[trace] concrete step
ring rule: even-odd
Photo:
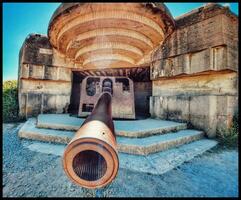
[[[183,130],[173,133],[169,133],[162,135],[155,135],[144,138],[135,138],[117,137],[118,151],[120,152],[139,155],[146,155],[157,152],[162,151],[167,149],[185,144],[202,138],[204,134],[202,131],[190,130]],[[19,132],[19,137],[35,140],[50,142],[60,143],[65,144],[69,143],[75,133],[74,131],[54,130],[53,129],[39,128],[36,127],[36,118],[30,118],[22,127]]]
[[[134,137],[138,138],[141,137],[145,137],[158,134],[162,134],[170,132],[177,132],[175,131],[186,129],[187,127],[186,123],[180,123],[176,122],[157,119],[152,119],[148,118],[143,120],[114,120],[114,124],[117,136]],[[77,131],[80,127],[83,122],[84,122],[85,118],[72,117],[68,114],[40,114],[37,118],[37,127],[40,128],[56,129],[61,130]]]
[[[162,135],[148,136],[150,137],[144,138],[131,138],[117,137],[118,149],[119,152],[129,153],[130,154],[147,155],[153,153],[158,152],[175,147],[198,140],[202,138],[203,138],[204,134],[202,131],[193,130],[189,129],[190,130],[184,130],[178,131],[174,133],[169,133]]]
[[[36,127],[37,121],[36,123],[36,118],[29,118],[21,128],[18,133],[19,137],[28,139],[41,141],[59,143],[64,144],[68,144],[73,137],[75,133],[74,131],[68,131],[58,130],[43,128],[38,128]]]
[[[185,162],[189,161],[196,156],[201,154],[217,145],[217,141],[208,139],[202,139],[197,141],[196,141],[171,149],[165,151],[159,152],[144,156],[140,155],[135,155],[123,153],[118,153],[119,159],[120,168],[126,169],[134,171],[152,174],[157,174],[159,175],[165,173],[170,170],[180,165]],[[35,141],[31,144],[23,142],[24,147],[32,151],[48,154],[52,154],[58,156],[62,156],[66,145],[62,144],[57,144],[41,142]]]

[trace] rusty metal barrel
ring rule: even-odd
[[[65,172],[70,179],[75,183],[82,187],[92,189],[99,188],[103,187],[111,182],[116,176],[118,171],[119,164],[116,139],[113,121],[112,118],[111,103],[112,97],[107,86],[106,90],[104,89],[95,106],[92,112],[86,119],[80,128],[77,132],[74,137],[67,146],[64,152],[63,159],[63,167]]]

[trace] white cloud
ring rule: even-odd
[[[223,7],[230,7],[230,3],[225,3],[221,5],[225,6]]]

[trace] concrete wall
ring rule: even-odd
[[[177,29],[171,36],[164,41],[163,45],[158,48],[152,56],[151,77],[153,79],[178,75],[183,74],[191,74],[211,70],[219,71],[218,70],[226,69],[237,70],[238,62],[238,18],[230,14],[225,8],[221,7],[212,6],[210,7],[204,8],[181,18],[176,20]]]
[[[238,108],[238,98],[237,94],[238,86],[238,77],[237,73],[238,69],[238,18],[231,13],[228,9],[218,5],[208,4],[207,6],[199,8],[176,19],[177,30],[168,38],[164,42],[152,55],[151,78],[153,82],[153,89],[152,96],[150,100],[150,112],[153,117],[187,122],[196,128],[205,130],[209,137],[215,137],[217,129],[222,126],[226,127],[230,126],[233,114]]]
[[[173,79],[153,81],[153,93],[150,102],[150,112],[153,117],[177,121],[187,122],[196,128],[204,130],[208,135],[210,137],[215,137],[217,128],[226,127],[231,126],[232,117],[234,113],[238,108],[237,83],[237,72],[226,71],[221,73],[206,74],[197,76],[181,77]]]
[[[61,55],[57,55],[56,51],[53,50],[46,36],[36,34],[32,34],[27,37],[20,51],[19,58],[19,73],[18,77],[19,103],[19,112],[20,116],[27,117],[35,116],[40,113],[61,113],[65,112],[70,100],[71,86],[71,69],[64,66],[70,66]]]

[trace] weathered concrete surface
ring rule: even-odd
[[[74,132],[70,131],[63,131],[50,129],[46,129],[36,128],[36,119],[34,118],[29,118],[22,127],[19,131],[19,137],[21,138],[25,138],[33,140],[37,140],[49,142],[54,142],[59,143],[66,144],[70,142],[74,135]]]
[[[192,130],[182,130],[175,133],[168,133],[163,135],[159,135],[151,136],[144,138],[131,138],[117,137],[118,149],[119,152],[130,153],[128,154],[147,155],[153,153],[162,151],[192,142],[200,139],[203,138],[204,133],[200,131]]]
[[[218,95],[198,95],[194,96],[184,95],[179,95],[177,96],[152,96],[150,102],[152,110],[152,116],[168,120],[175,120],[192,124],[196,128],[204,130],[208,137],[212,138],[216,136],[216,132],[221,128],[230,127],[232,123],[232,119],[234,114],[238,109],[238,96]]]
[[[160,152],[144,156],[127,154],[125,153],[119,153],[119,160],[120,168],[146,173],[153,174],[162,174],[173,169],[174,168],[179,166],[183,163],[188,161],[210,149],[216,146],[217,142],[215,140],[203,139],[198,141],[197,141],[172,149],[162,152]],[[35,141],[35,142],[29,145],[24,145],[24,147],[32,151],[60,156],[62,157],[66,145],[54,144],[39,142]]]
[[[32,116],[36,116],[40,113],[63,113],[67,112],[67,108],[70,102],[71,86],[71,70],[62,65],[56,65],[56,64],[53,57],[54,51],[46,36],[37,34],[32,34],[27,37],[22,46],[19,56],[18,88],[19,104],[19,115],[27,118]]]
[[[229,9],[216,4],[207,4],[176,19],[176,29],[172,35],[153,53],[151,68],[151,78],[153,82],[153,92],[150,101],[150,112],[153,117],[158,117],[162,119],[176,120],[190,123],[195,128],[204,130],[210,138],[216,136],[216,131],[221,127],[227,128],[231,126],[232,118],[238,107],[238,83],[237,85],[238,77],[238,16],[234,15]]]
[[[116,134],[117,136],[134,137],[145,137],[157,134],[163,134],[169,132],[174,132],[180,130],[186,129],[187,125],[184,123],[180,123],[171,121],[161,120],[157,120],[148,118],[144,120],[113,120],[115,128]],[[80,127],[83,122],[84,122],[85,118],[79,118],[73,117],[68,114],[39,114],[37,120],[36,127],[41,128],[57,129],[64,130],[68,130],[77,131]]]
[[[191,74],[211,70],[231,69],[237,71],[238,67],[238,17],[230,12],[230,10],[217,4],[209,4],[190,12],[176,19],[176,30],[155,52],[152,57],[151,74],[151,78],[155,79],[159,77],[166,77],[178,75],[185,73],[186,74]]]
[[[153,86],[152,95],[157,97],[158,95],[162,96],[183,95],[181,94],[192,95],[237,95],[238,79],[238,75],[236,72],[225,70],[227,71],[213,72],[208,72],[194,76],[187,76],[167,78],[158,79],[152,81]]]
[[[56,11],[50,21],[48,32],[50,42],[57,50],[73,60],[77,64],[86,69],[107,68],[119,68],[132,67],[138,64],[148,63],[151,51],[161,43],[174,29],[174,21],[166,6],[160,3],[159,5],[144,3],[128,3],[120,4],[110,3],[106,4],[98,3],[95,4],[81,3],[77,4],[61,5]]]
[[[147,155],[152,153],[161,151],[178,146],[200,139],[204,136],[203,132],[194,130],[183,130],[173,133],[167,133],[162,135],[158,135],[150,136],[142,138],[129,138],[117,136],[117,143],[118,151],[131,154],[143,155]],[[24,138],[41,141],[68,144],[74,136],[75,132],[69,131],[65,131],[50,129],[36,128],[36,118],[30,118],[22,127],[19,132],[19,137]]]

